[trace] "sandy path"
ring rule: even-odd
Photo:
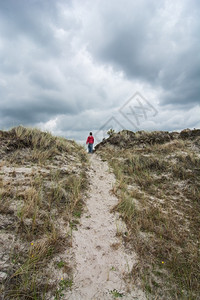
[[[86,204],[86,209],[80,221],[80,225],[77,231],[73,231],[73,249],[76,265],[76,272],[73,279],[74,284],[72,290],[65,295],[65,299],[76,300],[90,300],[115,299],[112,293],[113,289],[125,295],[121,299],[145,299],[144,295],[141,291],[135,290],[131,291],[131,287],[123,280],[124,275],[129,272],[136,261],[135,257],[127,252],[124,247],[120,236],[116,236],[117,233],[126,231],[126,228],[117,215],[110,212],[111,208],[118,202],[117,198],[110,193],[112,186],[115,182],[114,175],[108,171],[107,163],[102,161],[96,154],[90,156],[91,166],[89,173],[90,189],[88,192],[89,197]]]

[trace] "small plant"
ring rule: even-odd
[[[63,291],[69,288],[71,289],[71,288],[73,284],[73,279],[68,279],[64,280],[63,277],[59,283],[59,287],[56,291],[54,300],[58,300],[62,298],[64,296]]]
[[[114,129],[110,128],[107,132],[108,136],[110,137],[114,135],[115,131]]]
[[[61,261],[57,263],[57,266],[59,269],[64,267],[65,266],[65,262]]]
[[[115,298],[121,298],[125,296],[125,294],[116,290],[117,289],[114,289],[110,291],[110,294]]]

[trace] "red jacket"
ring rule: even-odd
[[[93,144],[94,142],[94,137],[92,136],[88,136],[86,143],[86,144],[90,143],[88,144]]]

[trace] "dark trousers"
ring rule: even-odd
[[[88,147],[88,152],[91,153],[93,152],[93,144],[90,144],[89,142]]]

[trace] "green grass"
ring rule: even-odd
[[[122,293],[115,289],[114,289],[110,291],[110,293],[113,297],[115,299],[124,297],[125,295],[126,294]]]

